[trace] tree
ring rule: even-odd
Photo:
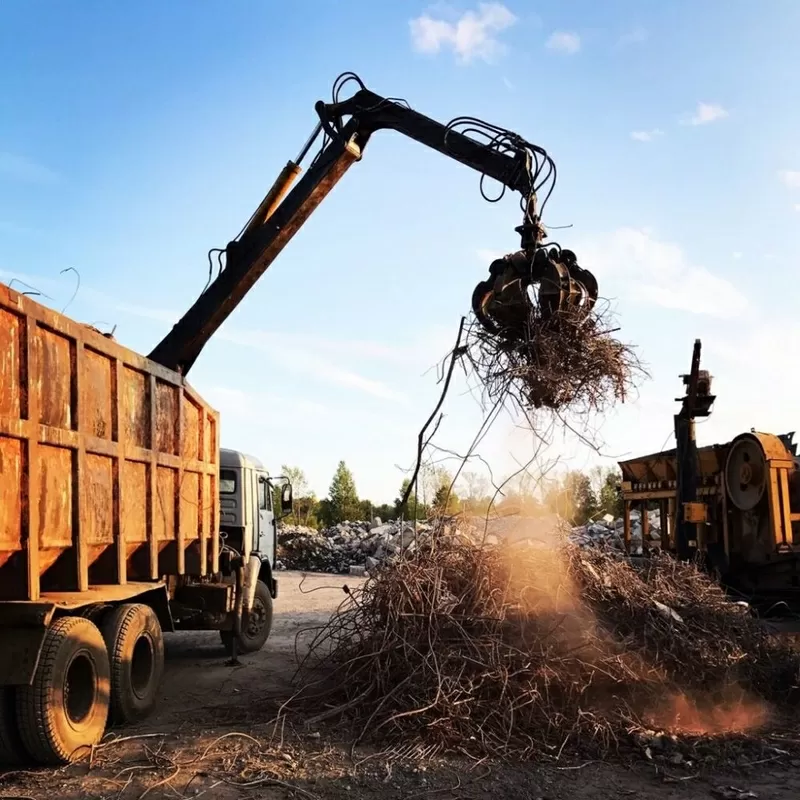
[[[572,524],[581,525],[587,523],[597,512],[597,500],[588,475],[579,471],[573,471],[567,475],[566,485],[571,501],[573,511]]]
[[[469,501],[479,501],[486,497],[489,491],[489,481],[486,476],[476,472],[471,471],[467,471],[462,474],[460,484],[467,490],[462,492]]]
[[[606,472],[604,480],[599,492],[599,511],[604,514],[609,514],[616,518],[623,516],[623,503],[621,491],[621,478],[618,470],[611,468]]]
[[[413,520],[426,519],[429,515],[427,507],[421,498],[415,497],[415,493],[412,489],[405,504],[401,502],[410,484],[410,479],[406,478],[402,483],[399,494],[394,503],[394,512],[396,517]]]
[[[379,517],[383,522],[392,519],[396,516],[394,505],[385,503],[373,508],[373,517]]]
[[[338,465],[329,489],[328,498],[330,505],[330,515],[333,524],[349,519],[353,520],[358,518],[361,511],[353,475],[342,459]]]
[[[586,523],[596,514],[598,505],[590,477],[585,473],[578,471],[571,471],[565,475],[562,480],[551,483],[545,495],[545,504],[552,512],[556,513],[574,525],[581,525]]]
[[[289,479],[292,486],[293,494],[293,506],[292,511],[286,518],[286,524],[302,525],[314,527],[317,500],[314,493],[310,491],[309,483],[303,470],[299,467],[294,467],[284,464],[281,468],[281,475]],[[275,487],[273,506],[276,510],[280,510],[280,487]]]
[[[436,514],[447,516],[451,516],[459,512],[459,500],[453,489],[453,477],[443,468],[436,471],[437,482],[432,503],[432,511]]]
[[[434,496],[433,503],[433,512],[445,516],[451,516],[458,513],[460,505],[459,500],[455,492],[451,490],[449,483],[443,483],[437,490]]]

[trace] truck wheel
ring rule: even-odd
[[[109,712],[110,674],[108,653],[100,631],[90,620],[79,617],[64,617],[55,621],[46,633],[37,669],[31,686],[17,687],[17,718],[22,742],[33,760],[45,764],[62,764],[72,762],[100,740],[104,732]]]
[[[4,767],[20,765],[27,760],[27,754],[22,743],[17,722],[16,699],[16,693],[14,687],[1,687],[0,692],[0,766]]]
[[[273,614],[273,604],[272,597],[265,583],[259,580],[257,583],[253,606],[250,612],[244,612],[242,622],[242,632],[237,641],[237,652],[244,654],[257,652],[263,647],[267,640],[271,631]],[[223,644],[230,653],[235,631],[228,630],[219,632]]]
[[[164,642],[160,624],[153,610],[145,604],[125,604],[114,609],[104,617],[101,630],[109,653],[111,672],[111,718],[114,723],[121,724],[141,719],[149,713],[156,703],[164,668]]]

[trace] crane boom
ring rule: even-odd
[[[521,195],[525,221],[519,228],[524,248],[535,247],[543,236],[536,214],[536,183],[538,172],[531,168],[537,153],[552,163],[543,150],[508,131],[488,126],[496,135],[486,143],[466,134],[477,129],[467,117],[445,125],[414,111],[401,101],[385,98],[369,91],[357,77],[361,89],[346,101],[329,103],[319,102],[314,106],[320,121],[296,161],[289,162],[279,178],[240,235],[225,248],[225,267],[149,355],[150,360],[186,375],[209,340],[354,162],[359,160],[372,134],[381,129],[394,130],[475,170]],[[305,173],[287,193],[288,188],[300,170],[300,165],[320,136],[323,144]],[[468,132],[456,130],[460,121]]]

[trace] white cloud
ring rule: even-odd
[[[657,129],[632,131],[630,135],[633,140],[641,142],[650,142],[659,137],[664,135],[664,133],[661,129],[655,128]]]
[[[779,174],[782,181],[786,186],[793,189],[800,188],[800,171],[786,170],[782,170]]]
[[[639,44],[643,43],[649,39],[649,33],[643,26],[636,26],[622,35],[618,41],[618,46],[623,46]]]
[[[227,321],[221,327],[213,338],[257,349],[267,354],[273,361],[290,372],[296,372],[323,382],[356,390],[374,397],[399,403],[405,402],[405,397],[382,382],[368,377],[351,369],[337,366],[331,359],[344,353],[348,358],[359,357],[373,357],[385,360],[391,357],[402,358],[401,354],[390,347],[377,342],[362,341],[356,342],[334,342],[320,337],[306,336],[294,336],[259,330],[251,330],[232,327]],[[181,314],[169,309],[118,302],[115,298],[89,287],[82,287],[81,299],[110,311],[172,325],[180,318]],[[37,281],[42,284],[42,280],[34,276],[29,276],[29,282]],[[49,289],[52,282],[44,281]],[[412,356],[409,352],[407,359],[412,361]]]
[[[47,167],[23,156],[7,152],[0,152],[0,177],[6,177],[25,182],[41,184],[51,183],[57,179],[56,173]]]
[[[651,231],[626,227],[617,230],[579,249],[581,264],[597,275],[602,291],[608,284],[607,278],[617,285],[624,294],[639,303],[719,318],[735,318],[749,306],[748,299],[733,283],[714,274],[705,267],[691,262],[678,245],[657,239]]]
[[[506,46],[499,40],[497,35],[517,23],[517,18],[503,3],[479,3],[477,10],[465,11],[461,16],[451,20],[425,13],[409,22],[412,44],[417,51],[429,54],[435,54],[446,49],[452,49],[460,63],[468,63],[475,59],[492,62],[506,51]]]
[[[581,40],[578,34],[571,32],[566,32],[556,31],[548,38],[545,47],[550,50],[570,55],[577,53],[581,47]]]
[[[793,207],[796,212],[800,212],[800,203],[796,203]]]
[[[515,91],[515,86],[511,80],[506,76],[503,76],[503,82],[506,88],[510,91]]]
[[[732,254],[733,259],[738,260],[740,260],[743,256],[742,252],[736,251],[735,250]]]
[[[695,126],[707,124],[723,119],[729,116],[729,112],[721,105],[712,103],[698,102],[695,112],[685,120],[683,124]]]

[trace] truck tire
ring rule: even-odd
[[[113,724],[123,724],[141,719],[151,712],[158,699],[158,692],[164,669],[164,642],[161,626],[153,610],[145,604],[124,604],[110,611],[103,619],[101,629],[109,654],[111,674],[111,700],[110,717]]]
[[[17,721],[16,700],[16,693],[14,687],[0,687],[0,767],[6,767],[17,766],[24,763],[28,759],[20,735]]]
[[[29,755],[38,763],[54,765],[68,763],[83,755],[86,749],[99,742],[104,733],[109,711],[110,671],[108,654],[100,631],[90,620],[80,617],[63,617],[52,623],[45,636],[39,662],[32,685],[17,688],[17,718],[21,739]]]
[[[253,653],[258,651],[264,646],[271,632],[273,613],[273,604],[272,597],[266,584],[260,580],[257,582],[252,611],[243,614],[241,635],[237,638],[237,651],[242,654]],[[219,631],[221,639],[228,652],[232,652],[232,645],[235,634],[232,630]]]

